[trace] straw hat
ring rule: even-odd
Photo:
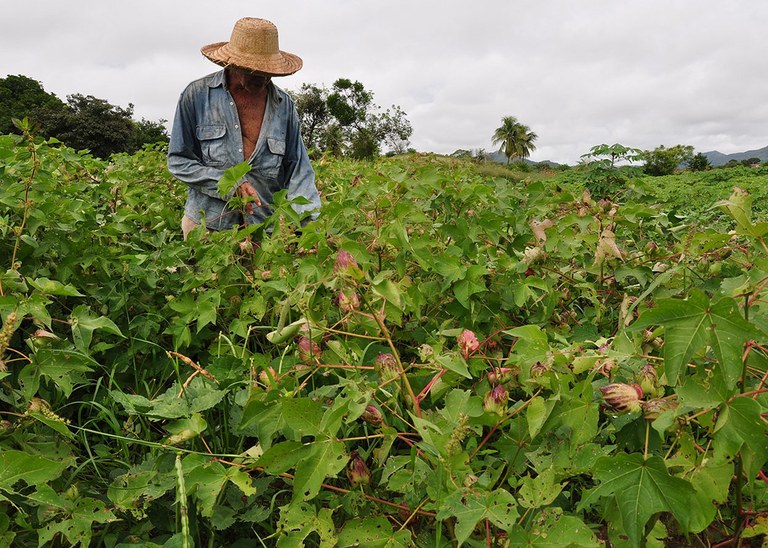
[[[212,62],[225,67],[230,65],[272,76],[283,76],[293,74],[302,68],[303,62],[298,56],[279,50],[278,33],[276,26],[268,20],[253,18],[241,18],[235,24],[229,42],[221,42],[208,45],[201,48],[201,53]]]

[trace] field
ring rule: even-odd
[[[632,179],[613,197],[590,196],[577,169],[549,174],[484,170],[471,162],[418,153],[364,163],[324,158],[314,161],[325,206],[319,219],[304,226],[283,196],[267,225],[223,233],[194,232],[186,243],[179,236],[185,189],[166,173],[164,151],[151,148],[107,162],[26,136],[0,137],[0,546],[343,546],[720,546],[760,542],[768,527],[768,441],[765,416],[768,411],[768,260],[765,167]]]

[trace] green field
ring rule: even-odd
[[[759,542],[768,527],[767,437],[768,323],[767,168],[737,168],[630,180],[612,197],[590,196],[579,168],[556,172],[517,171],[427,154],[411,154],[364,163],[323,157],[314,162],[324,207],[318,220],[304,226],[283,196],[268,224],[220,234],[197,231],[184,243],[178,227],[186,190],[166,173],[164,151],[150,148],[105,162],[67,148],[9,134],[0,141],[0,546],[424,546],[691,546],[707,546],[743,538]]]

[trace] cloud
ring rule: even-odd
[[[216,2],[135,0],[128,5],[89,0],[72,3],[38,0],[4,6],[4,30],[0,38],[5,74],[22,74],[41,81],[46,89],[62,98],[71,93],[90,94],[121,106],[134,103],[136,117],[171,119],[179,93],[189,81],[218,69],[198,53],[203,44],[227,40],[237,17],[262,16],[278,24],[282,48],[303,57],[303,70],[278,82],[284,88],[298,90],[303,82],[330,86],[339,76],[361,81],[384,108],[396,103],[404,109],[415,130],[411,144],[419,150],[449,153],[457,149],[491,148],[491,136],[503,116],[514,115],[540,135],[532,159],[574,163],[595,144],[616,142],[640,148],[689,143],[700,151],[734,152],[767,146],[768,115],[764,21],[768,18],[768,4],[746,0],[678,0],[672,3],[660,0],[511,2],[499,0],[472,3],[456,0],[384,1],[327,0],[323,3],[289,0],[243,8],[242,1],[228,0]]]

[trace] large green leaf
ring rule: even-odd
[[[338,548],[409,548],[413,546],[410,531],[406,530],[394,531],[390,522],[385,517],[373,517],[375,518],[355,519],[346,522],[338,537]]]
[[[547,508],[537,514],[530,527],[524,529],[520,526],[515,526],[509,533],[509,546],[522,546],[534,548],[597,548],[602,545],[597,539],[589,526],[576,516],[564,515],[560,508]]]
[[[642,454],[620,454],[615,456],[600,458],[595,465],[593,475],[600,483],[597,487],[589,492],[579,505],[579,509],[584,509],[601,497],[611,496],[615,498],[622,519],[623,527],[633,546],[642,546],[645,527],[651,516],[659,512],[670,512],[681,521],[685,520],[690,506],[690,501],[695,491],[692,485],[687,481],[670,475],[663,460],[659,457],[652,456],[645,460]]]
[[[715,453],[727,457],[734,457],[736,453],[745,449],[750,451],[755,460],[751,465],[756,473],[768,459],[768,436],[766,436],[766,426],[761,415],[763,411],[759,402],[749,397],[738,397],[726,403],[722,408],[715,426]]]
[[[344,444],[334,438],[326,438],[311,443],[306,451],[306,457],[299,462],[295,471],[294,489],[293,496],[294,500],[310,500],[318,494],[322,484],[326,478],[335,476],[346,466],[348,459]]]
[[[517,504],[512,494],[503,489],[488,492],[478,491],[470,489],[460,489],[452,492],[444,501],[436,519],[441,520],[453,516],[457,518],[455,529],[456,539],[460,545],[467,540],[477,524],[482,520],[487,519],[496,526],[507,531],[514,526],[518,515]]]
[[[13,487],[22,480],[28,485],[39,485],[59,477],[62,471],[69,466],[71,462],[60,460],[54,460],[22,451],[14,450],[0,451],[0,491],[13,491]]]
[[[734,387],[739,378],[742,368],[741,360],[745,342],[757,334],[754,326],[743,318],[735,301],[730,298],[724,298],[712,303],[702,291],[693,290],[687,299],[659,299],[656,307],[645,312],[630,328],[639,329],[654,325],[664,326],[665,332],[664,352],[666,377],[674,385],[679,384],[685,367],[696,353],[710,346],[718,359],[717,368],[729,388]]]

